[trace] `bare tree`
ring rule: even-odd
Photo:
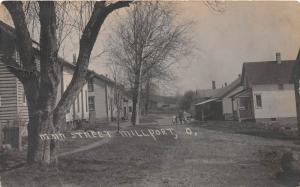
[[[39,52],[40,66],[40,71],[38,71],[35,61],[36,56],[29,30],[26,22],[24,6],[22,2],[5,1],[3,3],[11,16],[15,27],[16,43],[16,47],[20,55],[21,63],[20,67],[15,67],[9,66],[11,71],[23,84],[27,100],[29,113],[28,136],[28,149],[27,160],[29,163],[38,162],[47,165],[56,160],[54,149],[50,149],[50,140],[41,141],[39,137],[39,133],[56,133],[60,131],[60,127],[63,122],[65,114],[70,107],[86,81],[89,75],[87,70],[90,60],[90,56],[100,29],[108,15],[115,10],[120,8],[129,6],[130,1],[120,1],[108,3],[104,1],[100,1],[93,3],[91,14],[81,34],[79,52],[75,69],[71,82],[63,94],[61,98],[57,98],[58,87],[59,83],[62,79],[61,75],[62,63],[58,57],[57,18],[57,2],[38,1],[38,14],[40,25],[40,36],[39,40],[40,46]]]
[[[124,85],[123,85],[125,80],[124,77],[123,72],[120,66],[119,66],[113,61],[107,65],[112,75],[114,83],[114,103],[113,110],[116,109],[117,114],[116,118],[117,122],[117,129],[119,133],[120,127],[121,113],[123,105],[123,97],[125,90]]]
[[[171,9],[161,3],[155,2],[137,2],[127,13],[125,17],[118,26],[111,38],[113,44],[109,48],[110,58],[118,63],[128,75],[128,80],[132,86],[133,94],[133,109],[131,121],[133,125],[139,124],[141,94],[142,82],[149,72],[156,67],[157,70],[162,69],[167,70],[171,65],[175,63],[177,58],[184,52],[186,42],[185,34],[187,30],[187,25],[176,25],[175,20],[175,15]]]

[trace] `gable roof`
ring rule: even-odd
[[[229,85],[219,89],[220,90],[216,93],[215,97],[220,98],[222,98],[229,94],[231,93],[229,92],[231,92],[238,87],[241,86],[241,77],[238,77],[238,78],[231,82]]]
[[[101,74],[99,74],[93,71],[89,70],[88,70],[91,74],[92,72],[93,77],[92,75],[91,78],[96,78],[106,83],[111,85],[115,85],[115,82],[107,77]],[[118,85],[122,87],[124,85]]]
[[[253,62],[248,62],[243,64],[242,77],[242,81],[246,80],[247,81],[249,85],[271,84],[280,84],[291,83],[292,81],[293,69],[295,60],[284,60],[286,61],[282,61],[279,65],[276,61]]]
[[[241,86],[241,77],[238,77],[228,85],[224,87],[215,89],[197,90],[197,97],[200,98],[216,98],[221,99],[227,95],[235,89],[240,86]]]

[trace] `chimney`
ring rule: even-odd
[[[216,85],[215,81],[212,81],[212,89],[216,89]]]
[[[73,57],[73,64],[76,64],[77,59],[76,58],[76,54],[74,52]]]
[[[225,87],[227,87],[227,82],[225,82]]]
[[[281,56],[280,52],[276,52],[276,60],[277,64],[281,64]]]

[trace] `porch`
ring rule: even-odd
[[[236,103],[237,107],[235,115],[239,122],[244,121],[251,120],[255,120],[253,103],[252,92],[250,89],[246,89],[248,90],[243,90],[239,92],[232,96],[232,101]]]
[[[220,100],[217,98],[212,98],[195,104],[195,115],[196,119],[201,121],[212,120],[224,120],[224,118],[222,110],[222,100]]]

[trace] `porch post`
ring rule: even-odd
[[[237,98],[237,113],[238,121],[241,122],[240,115],[240,109],[239,111],[240,107],[240,100],[241,99]]]

